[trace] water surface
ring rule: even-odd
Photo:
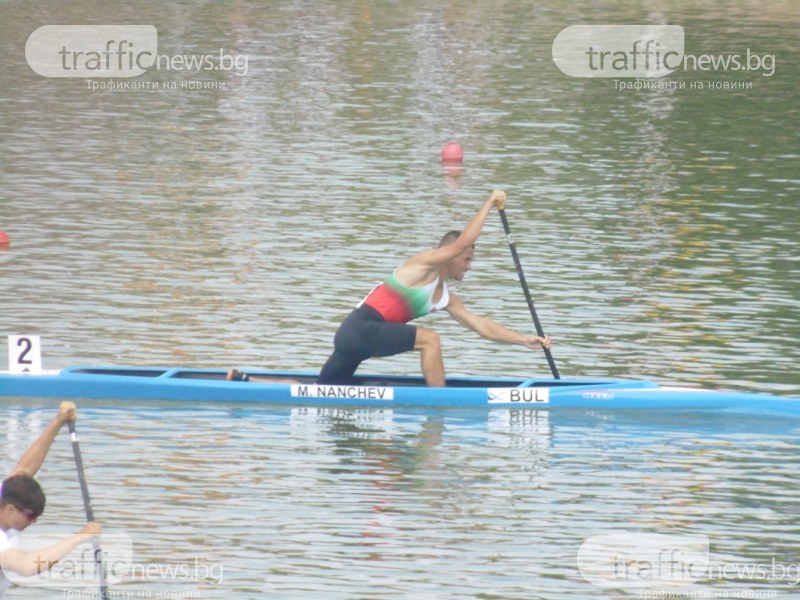
[[[12,248],[0,252],[0,334],[41,334],[46,368],[83,364],[235,366],[317,369],[326,358],[337,323],[360,298],[410,253],[434,243],[444,231],[464,225],[493,187],[508,191],[507,211],[528,281],[562,375],[644,377],[664,382],[800,396],[798,245],[797,6],[792,2],[594,4],[584,7],[558,2],[318,2],[150,3],[137,0],[118,7],[92,2],[1,3],[0,18],[0,229],[11,236]],[[611,531],[708,535],[716,563],[797,565],[797,425],[791,421],[686,413],[337,411],[203,407],[81,402],[87,469],[98,515],[110,531],[131,532],[142,565],[224,565],[224,581],[128,581],[127,588],[235,598],[629,598],[637,594],[592,586],[577,571],[576,556],[586,538]],[[158,28],[160,54],[234,53],[249,56],[248,73],[147,72],[140,80],[176,84],[176,89],[94,91],[85,80],[40,78],[24,62],[25,40],[38,26],[61,23],[151,23]],[[682,24],[689,53],[751,52],[776,55],[776,72],[680,72],[671,76],[683,89],[620,90],[610,80],[569,79],[552,65],[551,40],[567,25],[638,22]],[[479,242],[474,271],[456,288],[468,307],[520,330],[533,329],[498,218],[491,217]],[[442,316],[424,320],[442,334],[448,371],[476,375],[548,375],[543,355],[483,341]],[[59,440],[40,478],[51,497],[40,528],[79,527],[80,497],[65,440]],[[11,399],[3,401],[7,471],[54,411],[52,401]],[[798,592],[784,580],[723,580],[712,576],[690,588],[701,593],[763,591],[789,598]],[[374,372],[417,373],[417,358],[411,355],[368,363]],[[458,172],[442,168],[438,153],[453,138],[463,145],[467,158]],[[749,89],[708,91],[708,83],[751,82]],[[217,89],[181,89],[180,83],[219,83]],[[30,589],[9,596],[37,597]]]

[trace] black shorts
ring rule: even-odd
[[[334,338],[334,351],[324,366],[318,378],[318,383],[351,383],[353,375],[361,362],[369,358],[390,356],[414,350],[417,329],[414,325],[386,322],[376,310],[364,304],[352,311],[339,327]]]

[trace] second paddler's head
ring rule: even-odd
[[[45,509],[45,496],[40,486],[36,480],[25,474],[16,474],[2,481],[2,491],[0,497],[0,526],[5,530],[11,529],[21,531],[35,522]]]

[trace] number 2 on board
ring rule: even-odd
[[[39,336],[20,336],[10,335],[8,339],[9,371],[19,373],[30,372],[32,373],[41,371],[41,345]]]

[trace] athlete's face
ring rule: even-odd
[[[2,508],[2,521],[11,529],[18,531],[22,531],[35,522],[37,518],[34,512],[28,509],[22,509],[13,504],[6,502]]]
[[[461,281],[467,272],[471,269],[474,256],[474,248],[470,248],[448,263],[448,272],[449,278],[457,281]]]

